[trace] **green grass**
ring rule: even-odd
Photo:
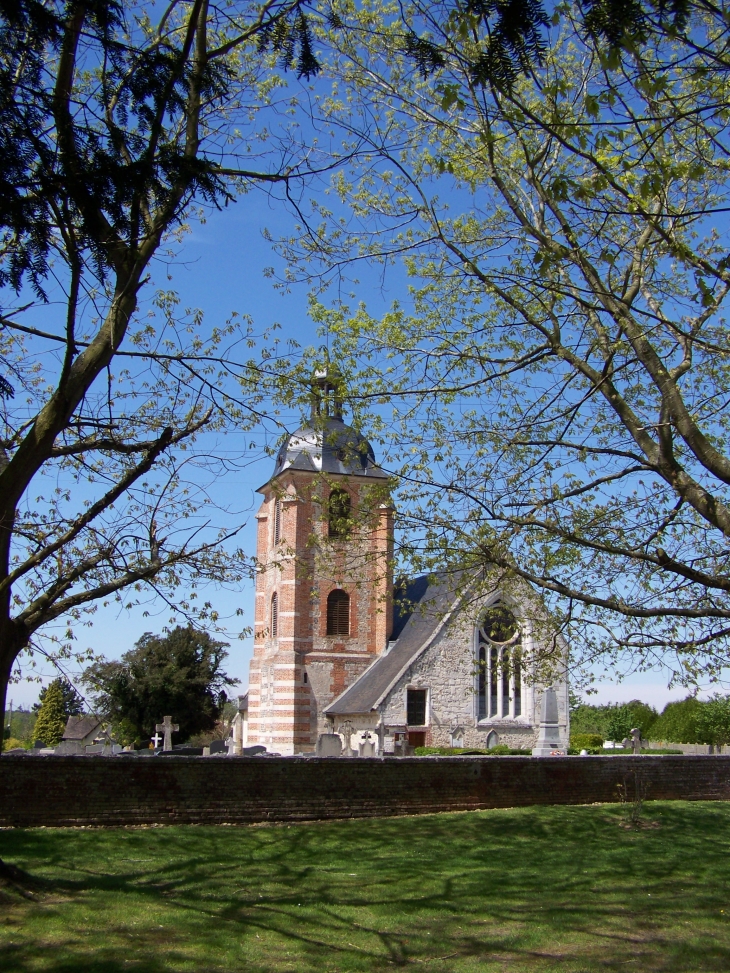
[[[656,803],[647,804],[646,817],[651,826],[634,832],[621,826],[626,814],[621,806],[548,807],[274,827],[184,827],[94,830],[48,829],[0,831],[0,856],[37,879],[33,900],[21,898],[10,885],[0,890],[0,969],[5,973],[40,971],[95,973],[194,971],[240,971],[244,973],[364,973],[402,968],[439,973],[506,971],[589,973],[596,971],[727,971],[730,967],[730,805],[721,803]]]

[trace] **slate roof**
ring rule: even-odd
[[[387,474],[377,466],[372,446],[364,437],[349,426],[339,417],[328,417],[321,426],[303,426],[289,436],[280,449],[276,460],[273,477],[289,469],[334,474],[366,476],[372,478],[387,478]]]
[[[97,717],[91,716],[70,716],[67,721],[63,736],[64,741],[69,741],[82,740],[102,726],[101,722]]]
[[[410,665],[439,632],[460,599],[459,578],[453,575],[421,576],[408,582],[405,593],[405,607],[395,614],[393,635],[396,640],[389,650],[378,657],[364,673],[339,697],[323,710],[326,714],[340,716],[366,713],[376,708]]]

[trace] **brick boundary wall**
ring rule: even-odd
[[[1,757],[0,762],[0,827],[162,824],[240,824],[399,815],[518,806],[610,802],[617,801],[617,787],[627,776],[633,788],[633,771],[639,770],[647,788],[647,799],[730,800],[730,756],[643,756],[615,757],[425,757],[385,759],[261,758],[203,758]]]

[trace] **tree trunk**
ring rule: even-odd
[[[0,625],[0,709],[3,719],[3,739],[5,726],[4,721],[8,686],[11,672],[16,658],[23,647],[17,635],[17,631],[10,620],[6,619]]]

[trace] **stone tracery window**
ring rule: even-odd
[[[519,625],[513,613],[504,604],[496,604],[485,613],[478,631],[477,662],[477,715],[479,720],[515,718],[522,716],[522,659]]]

